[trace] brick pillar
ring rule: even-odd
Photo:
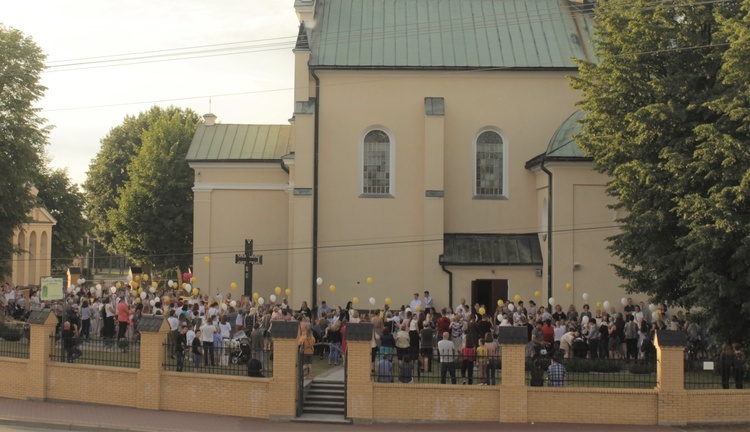
[[[30,326],[30,336],[29,357],[27,378],[27,384],[25,388],[27,398],[33,400],[46,400],[47,366],[50,360],[50,355],[52,351],[51,346],[50,335],[54,334],[55,328],[58,322],[57,317],[50,311],[33,311],[30,316],[28,322]]]
[[[502,349],[502,383],[499,387],[502,397],[497,397],[500,423],[524,423],[528,422],[527,407],[527,396],[525,364],[525,346],[528,340],[528,335],[526,327],[499,327],[499,339]]]
[[[373,325],[369,323],[349,323],[346,327],[347,349],[347,417],[359,422],[372,422],[374,417],[373,384],[371,380],[371,360],[372,340],[374,333]]]
[[[297,337],[299,333],[299,321],[273,321],[271,328],[273,343],[273,376],[268,395],[268,408],[269,418],[279,420],[295,418],[296,414],[296,408],[298,384],[298,372],[297,368],[298,354]]]
[[[658,425],[685,425],[687,421],[687,393],[684,387],[684,350],[687,343],[683,332],[661,330],[657,332],[655,344],[657,349],[657,380],[658,402]]]
[[[159,410],[161,398],[161,375],[163,368],[165,350],[163,345],[166,341],[169,330],[169,325],[163,315],[143,316],[139,323],[140,339],[140,368],[136,376],[138,392],[136,403],[136,408]]]

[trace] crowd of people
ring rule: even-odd
[[[681,310],[670,316],[665,306],[637,304],[630,298],[624,299],[621,311],[611,306],[592,311],[586,303],[580,312],[571,304],[565,312],[559,303],[549,309],[532,301],[500,301],[493,314],[485,304],[467,305],[463,298],[455,308],[444,307],[438,313],[428,290],[398,308],[391,308],[390,300],[379,310],[359,311],[351,301],[344,307],[330,307],[324,300],[314,311],[303,301],[298,309],[292,309],[284,297],[278,304],[255,297],[242,296],[235,300],[230,293],[210,297],[197,289],[187,292],[176,287],[157,290],[145,284],[137,289],[128,281],[114,284],[85,285],[68,289],[64,300],[47,305],[39,299],[39,292],[33,289],[29,294],[30,309],[52,308],[59,320],[58,330],[64,337],[77,339],[104,338],[117,340],[138,338],[138,322],[144,314],[166,315],[170,328],[169,338],[170,356],[177,361],[177,371],[183,371],[187,362],[194,368],[229,364],[231,350],[237,347],[236,336],[242,331],[251,350],[242,363],[251,363],[255,373],[263,367],[273,342],[270,333],[273,321],[294,319],[301,323],[299,344],[304,353],[306,374],[314,354],[336,366],[347,352],[346,329],[347,323],[372,322],[375,332],[372,342],[372,369],[378,381],[413,382],[413,378],[440,368],[440,382],[456,382],[458,371],[464,384],[493,385],[500,356],[500,346],[497,341],[498,330],[505,326],[526,327],[528,332],[527,357],[614,359],[642,361],[655,358],[654,335],[658,329],[683,330],[690,344],[705,344],[706,333]],[[4,284],[2,302],[6,310],[26,309],[26,301],[18,288]],[[66,347],[69,362],[83,355],[73,343]],[[743,351],[739,347],[733,350],[735,357]]]

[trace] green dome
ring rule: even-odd
[[[549,143],[546,153],[546,157],[577,158],[585,158],[587,157],[574,140],[573,136],[579,133],[581,128],[580,120],[582,120],[585,114],[580,110],[575,112],[565,120],[555,133]]]

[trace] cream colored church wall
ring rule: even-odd
[[[444,216],[445,232],[534,232],[536,213],[534,175],[523,168],[525,161],[542,152],[556,129],[575,108],[576,93],[568,89],[565,73],[474,73],[390,72],[350,75],[344,72],[318,71],[321,77],[320,114],[320,250],[319,273],[326,281],[320,292],[339,302],[366,292],[356,287],[371,275],[382,290],[378,299],[425,291],[422,246],[430,234],[424,231],[424,97],[443,97],[445,101],[445,181]],[[507,152],[509,176],[508,200],[473,200],[474,153],[472,140],[484,127],[495,127],[509,143]],[[372,128],[382,128],[391,134],[396,155],[393,172],[394,198],[360,198],[360,146],[363,135]],[[447,302],[447,274],[442,289],[431,289],[440,301]],[[340,289],[332,296],[325,291],[331,281]],[[436,253],[433,271],[442,274]]]
[[[283,190],[217,190],[209,192],[196,192],[196,200],[209,200],[205,206],[196,201],[194,259],[194,273],[198,279],[196,284],[205,293],[207,289],[211,294],[232,292],[229,285],[233,282],[237,283],[238,289],[233,292],[233,297],[242,294],[244,286],[244,265],[235,264],[235,255],[244,253],[244,239],[254,239],[254,253],[263,256],[263,264],[254,268],[254,288],[263,295],[270,294],[275,286],[286,286],[287,256],[287,192]],[[210,256],[210,264],[205,264],[204,256]]]

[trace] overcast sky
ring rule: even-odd
[[[22,0],[3,3],[2,24],[19,30],[32,37],[47,55],[50,68],[43,75],[42,82],[47,88],[45,97],[40,102],[41,114],[53,128],[48,149],[54,167],[67,167],[73,181],[80,184],[85,180],[90,161],[98,152],[102,138],[127,115],[135,115],[154,105],[188,107],[202,115],[209,111],[209,95],[212,99],[211,111],[224,123],[257,123],[286,124],[293,112],[293,45],[298,23],[291,0],[123,0],[113,1],[91,0]],[[132,53],[139,58],[117,63],[106,62],[118,55]],[[179,57],[204,57],[176,60],[174,54],[187,53]]]

